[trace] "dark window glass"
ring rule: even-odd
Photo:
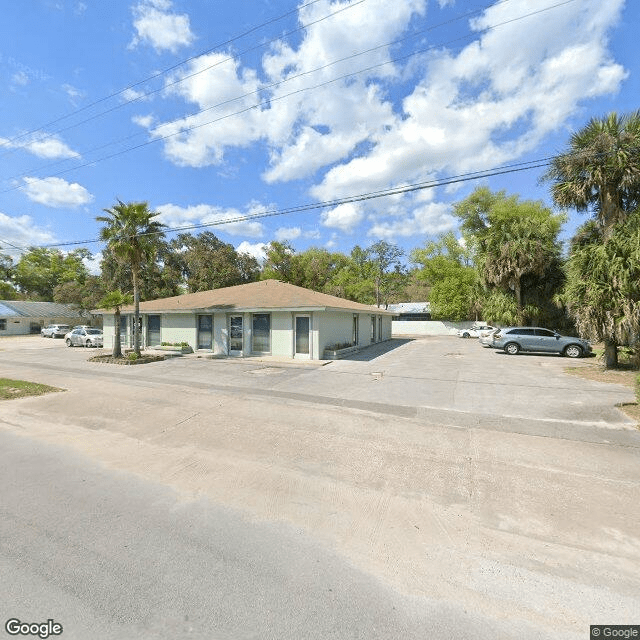
[[[159,345],[161,341],[160,320],[160,315],[149,315],[147,318],[147,325],[148,333],[147,338],[149,346],[154,346]]]
[[[0,330],[6,330],[6,319],[0,319]]]
[[[198,349],[212,349],[212,343],[213,317],[209,315],[198,315]]]
[[[270,352],[270,314],[254,314],[252,318],[252,352]]]
[[[544,337],[555,337],[555,333],[552,331],[544,329],[537,329],[536,331],[536,335]]]
[[[531,336],[535,335],[535,333],[534,329],[515,329],[508,332],[509,335],[518,335]]]

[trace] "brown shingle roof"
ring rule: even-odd
[[[266,280],[257,282],[143,302],[140,303],[140,311],[146,313],[209,310],[223,311],[228,310],[241,310],[312,309],[333,309],[371,313],[393,314],[377,307],[362,304],[275,280]],[[133,304],[120,309],[124,313],[133,313]],[[111,313],[113,310],[101,310],[97,313]]]

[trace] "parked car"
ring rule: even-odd
[[[484,335],[487,335],[495,331],[496,327],[488,325],[475,325],[470,328],[464,329],[459,329],[457,332],[458,337],[467,338],[473,337],[478,338]]]
[[[482,334],[478,339],[480,345],[485,348],[489,348],[493,346],[493,339],[494,335],[498,333],[501,329],[494,329],[493,331],[489,331]]]
[[[77,328],[70,332],[65,336],[65,340],[68,347],[78,346],[93,347],[103,347],[103,334],[102,330],[92,328],[88,328]]]
[[[71,329],[70,325],[61,324],[54,324],[44,327],[41,331],[42,337],[56,338],[57,337],[64,337]]]
[[[504,350],[507,354],[514,355],[521,351],[557,353],[572,358],[582,357],[591,354],[591,346],[588,341],[575,337],[563,336],[556,332],[548,329],[536,327],[507,327],[492,334],[492,348]]]

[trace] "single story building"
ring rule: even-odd
[[[39,334],[43,327],[52,324],[66,324],[71,325],[87,323],[87,318],[83,318],[77,310],[68,305],[50,302],[42,302],[4,300],[0,302],[0,336]]]
[[[325,349],[348,345],[362,347],[391,338],[391,312],[274,280],[267,280],[258,282],[144,302],[140,302],[141,347],[159,346],[162,342],[175,343],[186,342],[196,351],[223,356],[269,355],[289,358],[322,359]],[[121,338],[123,346],[133,346],[133,304],[121,309]],[[113,348],[115,331],[113,310],[97,310],[103,317],[104,345],[106,349]]]

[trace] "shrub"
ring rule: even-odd
[[[137,353],[133,352],[132,352],[128,354],[127,357],[130,361],[136,361],[138,358],[139,357]]]

